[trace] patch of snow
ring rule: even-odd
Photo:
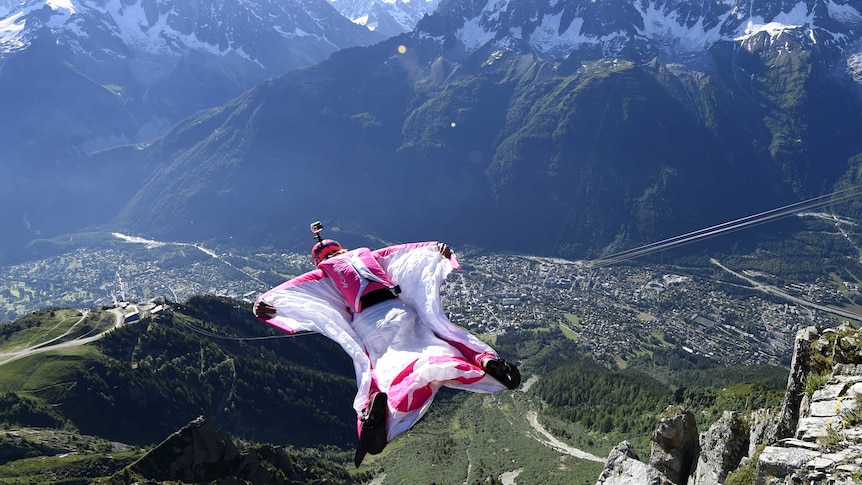
[[[766,32],[770,37],[774,38],[778,35],[786,31],[796,29],[805,26],[811,27],[813,23],[814,12],[808,12],[805,2],[801,2],[788,12],[782,12],[777,15],[769,23],[760,17],[751,17],[746,24],[742,33],[735,38],[736,41],[744,41],[761,32]]]
[[[830,17],[838,21],[856,23],[862,22],[862,14],[848,4],[840,5],[831,0],[826,5]]]
[[[62,9],[68,11],[69,14],[76,14],[76,9],[71,0],[46,0],[46,5],[56,11]]]
[[[472,19],[467,19],[461,28],[456,31],[456,35],[468,50],[475,50],[495,38],[496,32],[486,31],[482,24],[482,20],[480,16]]]
[[[22,47],[24,44],[21,38],[21,36],[26,25],[26,22],[23,18],[24,12],[19,12],[4,19],[0,19],[0,45],[3,45],[13,49]]]
[[[851,77],[858,82],[862,82],[862,53],[857,53],[849,56],[847,60],[847,72],[850,73]]]
[[[541,52],[545,53],[552,49],[562,46],[570,48],[583,43],[597,43],[598,39],[585,36],[580,33],[584,22],[583,18],[577,18],[572,21],[566,31],[560,34],[559,32],[562,14],[562,12],[556,15],[544,15],[542,22],[535,30],[529,39],[532,46]]]
[[[495,30],[486,30],[485,25],[494,24],[499,20],[500,14],[508,9],[509,0],[489,0],[479,15],[471,19],[466,19],[461,28],[457,30],[455,34],[465,46],[469,50],[475,50],[495,38],[497,33]]]
[[[351,19],[352,22],[358,25],[362,25],[365,26],[368,22],[369,18],[368,14],[366,14],[360,17]]]
[[[708,30],[704,24],[705,20],[702,16],[697,23],[690,27],[686,25],[677,12],[664,13],[656,4],[648,4],[645,9],[636,3],[635,8],[642,14],[644,27],[640,34],[650,38],[667,38],[674,39],[677,43],[678,48],[685,51],[694,51],[704,49],[723,38],[720,32],[721,26],[730,14],[729,12],[713,27]]]

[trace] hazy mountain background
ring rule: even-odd
[[[773,3],[754,3],[743,9],[721,4],[705,11],[686,9],[688,3],[513,3],[444,2],[412,32],[369,47],[339,52],[321,64],[265,82],[228,105],[185,121],[175,131],[139,153],[141,162],[158,168],[119,216],[127,227],[198,239],[225,234],[257,238],[276,221],[292,231],[311,214],[322,219],[352,222],[397,239],[430,237],[574,257],[647,242],[827,192],[854,167],[850,159],[860,153],[858,80],[855,76],[855,26],[861,21],[852,4],[824,10],[813,4],[789,4],[780,12]],[[131,156],[126,153],[106,154],[103,163]],[[211,208],[218,208],[219,219],[206,218]],[[169,207],[184,207],[179,218]]]
[[[184,240],[234,239],[250,243],[294,241],[314,218],[392,240],[439,239],[578,258],[644,243],[822,194],[855,177],[860,151],[859,1],[753,2],[694,4],[687,2],[524,2],[502,2],[443,1],[411,31],[379,42],[380,33],[356,22],[378,8],[407,9],[403,4],[347,2],[340,7],[352,21],[325,2],[219,2],[202,9],[195,3],[30,2],[5,4],[2,68],[3,143],[4,253],[9,258],[34,237],[60,234],[98,223],[135,233]]]

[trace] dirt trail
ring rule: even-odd
[[[531,410],[528,414],[528,420],[531,425],[544,439],[537,437],[536,439],[543,444],[560,452],[565,453],[580,459],[588,460],[604,464],[606,460],[584,451],[570,446],[560,441],[544,428],[538,421],[537,413]]]

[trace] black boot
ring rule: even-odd
[[[362,424],[360,434],[360,442],[363,449],[371,454],[378,454],[384,449],[387,443],[387,431],[386,427],[387,407],[387,394],[379,392],[373,396],[362,417]]]
[[[486,373],[499,381],[509,389],[515,389],[520,386],[521,378],[520,373],[516,366],[505,361],[504,359],[499,358],[487,361],[484,365],[484,369]]]

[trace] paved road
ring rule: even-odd
[[[751,284],[754,288],[765,293],[780,297],[798,304],[826,312],[832,313],[858,321],[862,320],[862,314],[852,312],[834,307],[817,304],[794,296],[784,292],[772,286],[761,283],[733,270],[728,268],[715,259],[711,259],[712,263],[735,276],[744,280]]]

